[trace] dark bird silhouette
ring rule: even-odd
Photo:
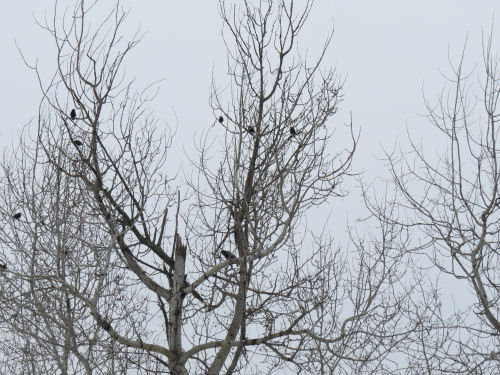
[[[20,212],[18,213],[17,213],[12,216],[14,219],[19,220],[21,218],[22,214]]]
[[[225,250],[221,250],[221,254],[227,259],[235,259],[236,257],[235,255]]]
[[[219,116],[218,121],[220,122],[218,123],[223,123],[224,119],[223,116]]]
[[[295,136],[297,133],[294,127],[292,127],[294,126],[290,127],[290,134],[293,136]]]
[[[206,304],[204,300],[201,296],[197,291],[193,289],[191,293],[193,296],[194,297],[200,301],[203,305],[207,305]],[[186,281],[188,280],[183,280],[185,281],[184,286],[184,288],[187,288],[191,285]]]
[[[70,113],[71,120],[74,120],[76,117],[76,110],[74,109],[72,109]]]
[[[74,145],[78,147],[83,145],[83,143],[81,141],[77,140],[73,140],[73,142],[72,142]]]
[[[0,264],[0,270],[6,270],[7,268],[6,264]]]
[[[247,129],[250,134],[254,134],[255,133],[255,129],[251,126],[250,125]]]

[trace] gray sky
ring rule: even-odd
[[[500,1],[433,0],[413,1],[390,0],[374,1],[369,0],[349,1],[316,0],[300,42],[301,51],[307,50],[311,57],[319,51],[329,30],[334,26],[335,36],[324,63],[337,67],[338,74],[346,78],[342,111],[331,120],[341,133],[352,112],[354,126],[362,132],[355,163],[356,171],[367,170],[370,179],[377,175],[387,175],[382,162],[375,160],[382,155],[381,146],[391,148],[398,138],[404,140],[406,125],[412,133],[426,135],[430,127],[417,113],[424,113],[422,96],[424,91],[431,100],[440,92],[444,79],[440,71],[449,72],[448,53],[455,62],[468,35],[468,55],[472,65],[481,60],[481,31],[489,31],[495,13],[500,14]],[[146,34],[142,42],[129,57],[126,66],[129,77],[137,80],[138,87],[162,78],[160,95],[152,105],[160,119],[178,129],[175,147],[178,155],[192,146],[193,136],[212,123],[212,115],[208,103],[209,86],[213,73],[219,85],[224,87],[228,82],[225,74],[226,56],[221,34],[222,24],[218,14],[216,1],[181,2],[177,1],[151,0],[142,2],[127,0],[121,3],[131,9],[125,30],[131,34],[140,27]],[[33,15],[43,19],[45,9],[50,16],[53,0],[24,0],[20,2],[9,2],[0,13],[0,32],[2,55],[0,61],[1,99],[0,148],[4,148],[26,123],[36,118],[38,104],[41,97],[34,73],[25,67],[15,45],[15,40],[31,63],[37,60],[47,78],[53,70],[55,53],[50,37],[34,23]],[[352,199],[359,201],[358,196],[336,203],[352,209]],[[498,18],[494,22],[496,32],[500,31]],[[432,145],[433,139],[428,136],[424,143]],[[62,5],[71,0],[60,0]]]
[[[346,78],[342,110],[332,121],[338,127],[347,122],[351,112],[355,128],[361,128],[361,138],[355,165],[356,171],[369,170],[370,178],[377,175],[387,176],[382,164],[374,156],[382,156],[381,145],[390,148],[398,138],[404,139],[406,126],[431,146],[435,140],[429,137],[425,138],[429,125],[416,113],[424,113],[422,92],[432,99],[438,95],[445,80],[440,71],[449,72],[448,54],[456,62],[467,36],[470,65],[481,62],[481,28],[488,32],[493,22],[497,35],[500,30],[499,16],[493,21],[494,14],[500,15],[500,1],[438,0],[405,1],[399,0],[316,0],[310,18],[300,42],[301,47],[310,51],[311,56],[320,49],[329,29],[334,26],[335,35],[325,62],[337,68],[338,73]],[[171,125],[178,127],[175,147],[179,150],[192,147],[193,134],[212,124],[212,115],[208,103],[209,87],[213,72],[219,85],[223,86],[227,83],[225,73],[226,57],[221,35],[222,24],[218,16],[216,1],[171,1],[159,0],[137,1],[123,1],[124,6],[132,5],[127,27],[131,34],[140,26],[147,34],[125,64],[130,78],[136,78],[139,85],[164,78],[159,95],[154,105],[157,115]],[[45,7],[50,12],[53,0],[24,0],[4,2],[0,16],[0,40],[2,51],[0,62],[1,97],[0,148],[4,148],[24,125],[35,118],[41,95],[34,74],[24,66],[15,44],[15,40],[31,62],[37,59],[48,75],[52,71],[55,54],[50,38],[34,24],[33,14],[41,18]],[[336,208],[345,214],[360,197],[353,195],[348,199],[338,202]]]
[[[344,109],[333,121],[339,124],[345,123],[352,112],[355,125],[362,130],[357,162],[363,167],[373,160],[373,155],[380,155],[380,144],[391,146],[399,135],[403,135],[406,124],[412,129],[418,130],[425,126],[423,120],[415,114],[423,112],[422,87],[431,98],[438,93],[443,83],[439,69],[448,70],[448,50],[456,57],[469,34],[469,56],[480,60],[481,27],[488,31],[495,13],[500,13],[500,1],[433,0],[413,1],[388,0],[380,1],[345,1],[317,0],[300,44],[303,50],[308,49],[312,55],[317,52],[329,29],[334,25],[335,35],[326,62],[337,67],[339,74],[346,77]],[[132,5],[127,25],[131,32],[139,26],[147,33],[142,43],[131,56],[127,64],[128,74],[142,84],[162,78],[161,92],[155,104],[158,116],[173,125],[178,121],[178,143],[190,144],[193,133],[211,122],[211,113],[208,106],[208,90],[213,70],[220,86],[225,84],[225,52],[221,37],[221,22],[217,13],[216,1],[179,2],[154,0],[139,2],[123,1],[124,6]],[[2,122],[0,126],[0,147],[4,147],[21,127],[36,116],[40,93],[32,73],[23,64],[15,45],[15,40],[29,59],[37,59],[43,68],[54,61],[54,51],[47,34],[40,31],[33,21],[33,15],[43,17],[44,7],[50,11],[53,1],[25,0],[21,2],[9,2],[0,14],[2,57],[0,64]],[[497,19],[496,30],[500,30]]]
[[[354,126],[362,132],[354,167],[356,171],[367,170],[368,181],[376,175],[387,176],[383,163],[375,158],[382,156],[382,145],[390,149],[398,138],[404,140],[406,125],[413,134],[422,135],[425,143],[432,146],[434,139],[427,136],[430,126],[416,113],[424,113],[422,96],[424,91],[429,98],[435,98],[445,81],[440,71],[449,72],[448,53],[455,62],[468,35],[468,55],[473,63],[481,60],[481,31],[489,31],[495,13],[500,14],[500,1],[433,0],[413,1],[389,0],[376,1],[368,0],[348,1],[316,0],[299,45],[312,57],[319,51],[329,30],[334,26],[335,36],[324,63],[337,67],[338,74],[346,78],[342,110],[331,120],[341,134],[344,125],[352,112]],[[173,127],[178,127],[174,148],[177,156],[193,146],[193,136],[212,124],[213,119],[208,103],[209,87],[213,73],[220,87],[227,85],[225,48],[221,36],[222,23],[218,15],[217,1],[184,2],[159,0],[139,1],[126,0],[121,3],[131,11],[124,31],[130,35],[140,27],[146,34],[142,42],[129,57],[126,66],[129,77],[137,80],[138,87],[162,78],[160,95],[152,105],[160,118]],[[45,9],[51,15],[53,0],[24,0],[20,2],[9,2],[0,13],[0,32],[2,55],[0,60],[1,98],[0,148],[4,148],[24,125],[35,118],[41,95],[33,72],[25,67],[15,45],[15,40],[31,63],[37,59],[46,77],[53,71],[55,53],[50,37],[34,23],[33,15],[43,19]],[[335,209],[352,219],[357,216],[355,207],[361,201],[357,193],[348,198],[334,201]],[[498,18],[494,22],[496,31],[500,31]],[[342,224],[336,228],[342,235],[344,228]],[[71,0],[60,0],[62,5]]]

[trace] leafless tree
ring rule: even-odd
[[[465,70],[465,47],[458,63],[452,67],[452,77],[447,77],[448,83],[435,106],[426,101],[429,121],[442,137],[443,142],[438,158],[434,158],[422,145],[410,138],[410,151],[388,154],[388,160],[395,187],[401,198],[393,202],[408,216],[394,217],[379,215],[387,222],[411,228],[414,236],[422,239],[414,250],[427,255],[437,271],[452,277],[462,294],[471,291],[475,301],[464,307],[436,309],[433,319],[422,323],[426,333],[420,337],[420,344],[415,340],[414,364],[420,363],[415,373],[452,373],[485,374],[498,373],[500,360],[500,324],[499,320],[500,276],[500,170],[498,124],[499,115],[498,102],[500,91],[500,72],[497,59],[492,48],[493,39],[491,34],[483,42],[483,53],[484,71],[478,73],[479,83],[475,83],[475,76]],[[434,292],[429,294],[439,301],[438,285],[433,285]],[[481,94],[476,95],[478,86]]]
[[[122,261],[115,255],[116,240],[104,226],[88,180],[92,175],[91,160],[101,158],[96,141],[107,142],[106,152],[114,152],[112,140],[124,142],[116,155],[122,156],[132,137],[139,138],[151,148],[161,143],[152,141],[139,122],[134,122],[134,135],[131,128],[134,117],[141,113],[144,99],[130,93],[130,85],[121,87],[120,65],[123,57],[137,42],[124,43],[124,50],[118,51],[123,43],[117,33],[126,15],[117,5],[92,32],[87,17],[98,4],[81,2],[60,20],[57,2],[51,23],[39,24],[52,35],[57,49],[57,71],[47,85],[36,66],[30,66],[37,74],[43,93],[36,134],[27,127],[16,149],[2,161],[2,200],[1,256],[6,266],[1,275],[1,325],[6,331],[2,341],[2,373],[46,374],[50,373],[77,374],[123,373],[149,360],[125,347],[121,347],[103,331],[96,318],[115,322],[117,328],[146,335],[144,314],[146,310],[145,299],[136,286],[138,282],[127,277]],[[135,168],[131,173],[141,173],[141,163],[123,159],[119,162]],[[141,159],[149,149],[145,147],[133,156]],[[137,321],[129,325],[127,314],[134,314]],[[110,129],[118,130],[121,137],[108,133]],[[109,180],[102,172],[103,183]],[[108,162],[115,160],[107,153]],[[128,177],[124,171],[119,177]],[[142,147],[140,142],[133,147]]]
[[[395,243],[397,237],[387,232],[395,228],[378,228],[387,236],[385,243],[354,238],[357,257],[349,258],[356,267],[346,261],[347,253],[335,248],[324,232],[308,228],[305,214],[344,192],[340,188],[343,179],[348,173],[357,142],[350,124],[351,147],[335,145],[336,152],[330,153],[332,133],[330,119],[337,111],[342,85],[334,70],[321,68],[331,38],[330,34],[318,59],[311,64],[299,53],[297,39],[310,11],[309,3],[298,13],[292,2],[268,1],[255,6],[249,1],[235,8],[221,2],[220,11],[225,27],[225,41],[229,52],[228,71],[232,83],[226,92],[213,83],[211,101],[217,127],[206,130],[198,144],[198,158],[191,161],[197,171],[189,182],[196,201],[184,217],[196,278],[186,292],[197,288],[211,313],[191,322],[195,335],[187,338],[192,348],[185,353],[197,356],[199,372],[211,374],[240,372],[257,362],[254,370],[270,373],[283,368],[299,372],[342,373],[380,371],[383,360],[413,327],[401,323],[401,303],[407,294],[403,289],[397,291],[397,277],[404,254]],[[187,316],[198,316],[199,306],[183,308]],[[200,336],[211,338],[200,343]]]
[[[101,374],[110,373],[123,374],[131,364],[126,362],[121,349],[100,332],[101,328],[93,321],[90,311],[86,304],[71,293],[72,289],[86,290],[86,296],[100,304],[103,313],[125,322],[126,317],[117,313],[118,306],[127,298],[122,289],[124,272],[114,265],[117,261],[112,254],[113,244],[107,243],[108,237],[95,223],[96,214],[89,214],[85,202],[88,197],[80,188],[78,180],[64,174],[62,170],[72,168],[57,148],[51,150],[51,155],[59,155],[58,168],[50,164],[39,147],[32,149],[33,144],[25,133],[15,154],[2,162],[3,189],[9,192],[1,197],[3,222],[0,232],[2,237],[2,259],[5,259],[6,269],[1,273],[0,325],[7,330],[2,337],[1,351],[4,357],[0,368],[2,373],[27,373],[31,374],[72,373]],[[68,147],[68,141],[60,137],[57,147]],[[19,219],[12,217],[13,212],[18,213]],[[136,296],[132,299],[140,302],[140,297]],[[119,279],[121,283],[115,283],[112,279]],[[135,312],[140,315],[138,307]]]
[[[6,366],[31,365],[34,373],[47,373],[57,368],[64,373],[125,373],[128,367],[140,373],[203,374],[236,373],[378,373],[392,370],[390,357],[417,327],[407,320],[409,288],[399,283],[407,258],[399,227],[378,220],[378,232],[366,237],[351,229],[352,249],[335,248],[327,230],[328,221],[308,226],[308,216],[336,196],[342,196],[341,183],[349,174],[357,139],[350,124],[346,127],[349,143],[333,142],[331,117],[337,112],[343,86],[335,71],[322,66],[332,35],[328,35],[319,57],[311,64],[300,52],[297,41],[312,6],[307,1],[299,11],[293,1],[242,2],[232,6],[220,1],[220,14],[225,25],[230,83],[229,96],[213,84],[211,102],[217,127],[208,128],[198,144],[199,157],[191,159],[196,172],[190,175],[182,195],[164,165],[172,136],[158,130],[155,118],[148,113],[147,103],[154,98],[154,90],[135,91],[123,72],[124,57],[141,39],[137,34],[128,42],[119,32],[126,14],[118,5],[93,29],[88,17],[103,4],[80,2],[60,18],[57,5],[51,23],[40,24],[52,35],[57,49],[57,71],[47,84],[35,65],[43,95],[34,142],[24,139],[12,160],[3,160],[3,215],[2,258],[9,267],[2,272],[2,327],[11,328],[12,344],[5,347],[5,353],[18,352]],[[19,210],[22,218],[11,217]]]

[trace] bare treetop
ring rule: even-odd
[[[129,371],[179,374],[198,373],[206,374],[291,371],[295,373],[357,373],[391,369],[389,356],[403,345],[418,323],[405,320],[411,291],[397,291],[406,255],[395,228],[378,223],[382,239],[351,236],[353,250],[336,248],[327,227],[309,227],[306,216],[312,209],[343,195],[342,180],[349,175],[358,140],[351,123],[344,127],[351,142],[343,145],[332,138],[334,127],[331,120],[340,107],[343,80],[323,61],[333,35],[329,33],[320,54],[310,62],[296,43],[313,5],[309,2],[278,1],[219,3],[228,55],[229,87],[222,91],[213,79],[210,104],[218,124],[206,131],[197,143],[197,153],[188,155],[193,170],[185,169],[187,184],[165,167],[172,136],[160,128],[147,106],[157,93],[152,86],[137,92],[122,68],[128,53],[141,40],[138,34],[127,40],[120,33],[126,14],[118,4],[105,14],[97,10],[103,3],[78,1],[75,7],[59,13],[57,3],[52,20],[41,25],[51,36],[57,49],[57,70],[48,84],[34,65],[42,91],[36,139],[21,137],[20,157],[3,160],[2,210],[10,215],[22,206],[23,220],[2,227],[2,258],[9,259],[6,292],[2,294],[0,320],[12,334],[1,350],[22,352],[21,359],[2,363],[12,374],[26,368],[55,369],[64,373],[125,373]]]

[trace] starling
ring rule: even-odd
[[[222,124],[224,120],[223,116],[219,116],[218,120],[220,124],[221,123]]]
[[[6,270],[7,268],[6,264],[0,264],[0,270]]]
[[[235,259],[236,257],[235,255],[225,250],[221,250],[221,254],[227,259]]]
[[[76,117],[76,110],[74,109],[72,109],[70,113],[71,120],[74,120]]]
[[[255,129],[251,126],[250,125],[247,129],[250,134],[254,134],[255,133]]]
[[[297,133],[294,127],[292,127],[294,126],[290,127],[290,134],[293,136],[295,136]]]
[[[12,216],[14,219],[19,220],[21,218],[22,214],[20,212],[18,213],[17,213]]]
[[[72,141],[73,144],[78,147],[83,145],[83,144],[82,142],[78,140],[76,140]]]

